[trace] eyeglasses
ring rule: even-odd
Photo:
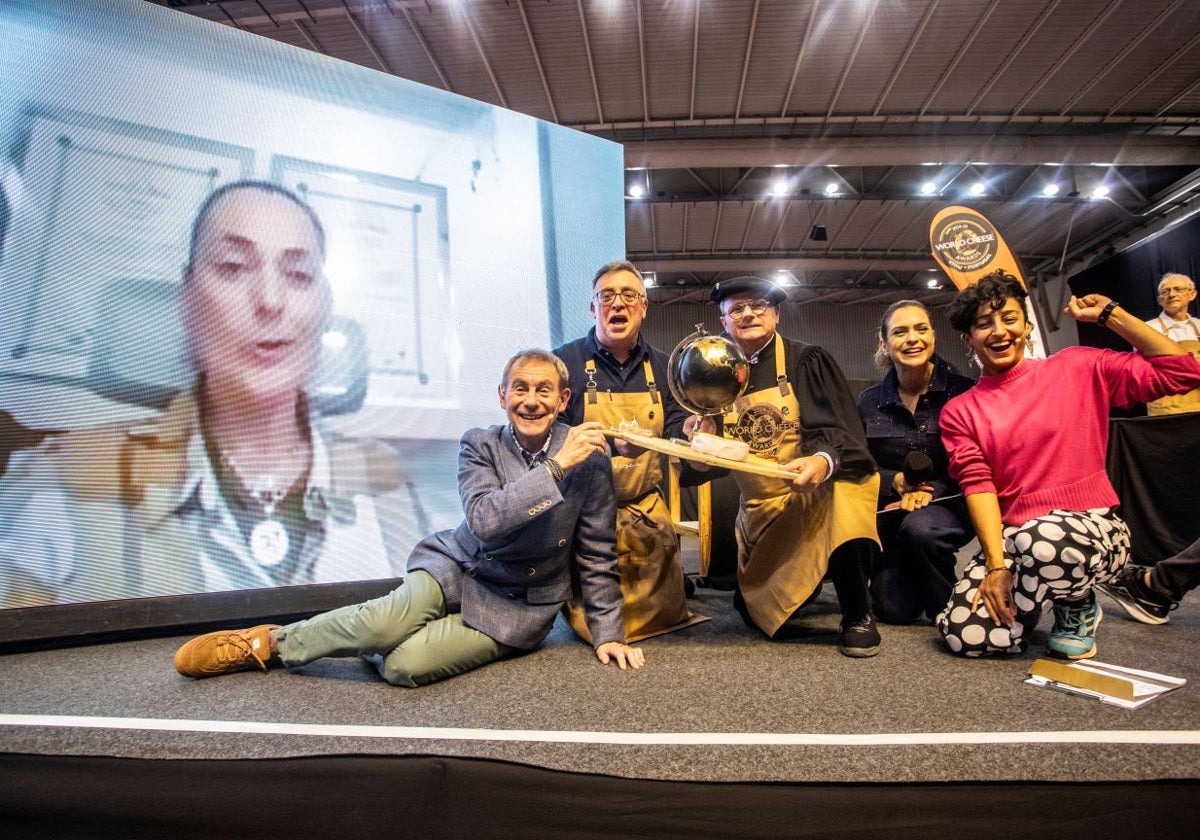
[[[757,316],[763,314],[771,305],[768,301],[761,299],[757,299],[752,301],[735,304],[727,309],[724,314],[729,317],[740,318],[748,311],[753,315]]]
[[[1176,294],[1185,295],[1193,290],[1191,289],[1193,288],[1180,286],[1175,288],[1167,287],[1159,291],[1158,296],[1161,297],[1167,297]]]
[[[593,295],[603,306],[609,306],[619,297],[622,302],[626,305],[633,305],[646,298],[641,293],[631,289],[624,289],[617,291],[610,289],[605,289]]]

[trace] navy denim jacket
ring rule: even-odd
[[[881,470],[880,507],[900,499],[892,488],[895,475],[899,472],[909,451],[918,450],[928,455],[934,463],[934,476],[928,483],[933,486],[935,498],[961,492],[958,486],[948,475],[948,458],[940,436],[939,418],[941,410],[951,398],[966,391],[975,384],[975,380],[958,374],[944,359],[934,354],[934,370],[927,392],[919,399],[915,413],[910,413],[901,401],[898,392],[898,380],[894,369],[889,371],[880,383],[863,391],[858,400],[858,409],[867,436],[869,449]]]

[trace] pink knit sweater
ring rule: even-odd
[[[966,494],[996,492],[1004,524],[1019,525],[1056,509],[1083,510],[1112,506],[1119,502],[1105,470],[1110,406],[1122,407],[1200,386],[1200,362],[1188,355],[1146,358],[1138,354],[1074,346],[1043,360],[1028,359],[1002,374],[982,377],[974,388],[948,402],[940,415],[941,435],[950,459],[949,470]]]

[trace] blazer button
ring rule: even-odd
[[[488,554],[486,555],[485,556],[485,560],[490,561],[494,559],[492,555]]]
[[[477,573],[476,569],[472,568],[466,571],[466,576],[473,579],[476,578]]]
[[[533,567],[528,567],[525,572],[528,577],[533,577],[537,575],[537,569]]]
[[[535,516],[537,512],[537,508],[530,508],[528,511],[528,515],[531,516]]]
[[[516,600],[518,597],[516,593],[511,593],[511,592],[507,594],[507,598],[511,600]]]
[[[557,544],[559,548],[567,546],[567,542],[565,538],[564,539],[560,539]]]

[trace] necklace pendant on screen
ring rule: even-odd
[[[254,526],[250,535],[250,546],[251,552],[256,562],[263,566],[270,567],[276,566],[287,556],[289,545],[289,539],[286,529],[281,522],[273,518],[269,518]]]

